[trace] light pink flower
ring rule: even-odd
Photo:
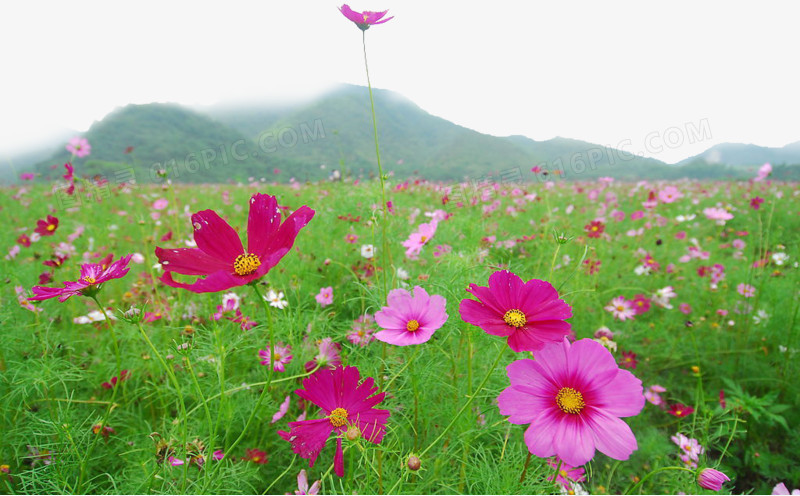
[[[82,137],[75,137],[70,139],[66,146],[66,150],[77,157],[81,158],[85,157],[89,155],[91,151],[91,147],[87,139]]]
[[[331,286],[327,287],[321,288],[319,293],[315,297],[318,304],[323,308],[333,303],[333,290]]]
[[[749,284],[743,283],[737,284],[737,292],[741,295],[746,298],[750,298],[755,296],[756,291],[755,287]]]
[[[294,356],[291,353],[291,345],[284,346],[283,343],[278,343],[273,346],[273,355],[270,359],[269,352],[269,348],[265,349],[259,350],[258,354],[261,359],[261,365],[269,366],[272,363],[274,363],[273,370],[277,372],[285,372],[285,365],[289,364]]]
[[[523,437],[530,452],[539,457],[558,456],[570,466],[581,466],[592,459],[596,449],[617,460],[626,460],[637,447],[636,440],[629,426],[619,418],[638,415],[645,403],[641,381],[628,371],[619,368],[610,352],[600,344],[590,339],[582,339],[571,345],[566,338],[562,343],[555,343],[533,352],[534,360],[526,359],[515,361],[506,368],[511,384],[498,397],[500,414],[509,415],[511,424],[530,424]]]
[[[375,313],[375,322],[383,329],[375,334],[375,339],[391,344],[402,346],[419,344],[427,342],[438,329],[447,321],[448,315],[445,310],[446,306],[446,299],[439,295],[430,296],[422,287],[416,286],[413,290],[413,295],[404,289],[395,289],[389,292],[387,299],[388,306]]]

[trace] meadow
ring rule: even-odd
[[[790,489],[800,486],[797,337],[800,190],[796,183],[772,182],[766,174],[746,182],[574,182],[542,180],[451,184],[387,178],[385,221],[379,180],[348,177],[341,181],[279,184],[258,178],[247,184],[172,185],[112,184],[78,174],[73,194],[40,177],[0,190],[4,282],[0,312],[4,340],[0,349],[1,491],[8,493],[291,493],[350,494],[713,493],[697,474],[707,468],[726,474],[721,493],[769,493],[780,482]],[[551,438],[560,458],[532,455],[524,435],[531,420],[508,422],[525,413],[503,405],[501,393],[511,386],[508,365],[536,356],[534,363],[548,363],[544,351],[513,351],[510,339],[477,325],[466,309],[493,274],[503,271],[549,283],[572,316],[559,319],[561,332],[548,346],[592,349],[640,389],[631,393],[636,412],[623,413],[637,444],[629,455],[596,440],[588,463],[573,467],[562,459],[578,459],[562,431],[532,433]],[[177,286],[193,283],[158,249],[223,246],[227,241],[218,233],[202,239],[196,212],[214,210],[247,242],[266,237],[276,254],[262,278],[251,245],[234,267],[240,284],[199,293]],[[376,339],[391,312],[405,304],[388,293],[400,289],[431,295],[431,306],[446,299],[443,324],[409,323],[402,338],[426,340],[403,346]],[[303,391],[352,372],[357,367],[361,400],[389,413],[370,413],[371,425]],[[257,194],[275,196],[284,226],[297,221],[294,246],[265,223],[247,224]],[[588,413],[593,399],[566,389],[555,400],[566,418]],[[31,300],[34,286],[60,289],[65,281],[84,282],[68,299]],[[296,445],[299,419],[321,429],[325,446]],[[503,316],[511,331],[523,329],[511,311]],[[112,266],[115,272],[98,284],[98,274]]]

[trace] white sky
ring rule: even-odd
[[[721,142],[742,142],[777,147],[800,140],[800,70],[797,32],[798,4],[773,2],[622,1],[490,2],[399,0],[352,0],[354,10],[388,10],[396,18],[366,31],[373,86],[400,92],[429,112],[466,127],[494,135],[522,134],[539,141],[559,135],[614,147],[627,141],[626,149],[673,163]],[[275,99],[306,94],[338,82],[365,84],[360,31],[337,11],[338,3],[319,1],[231,1],[208,4],[197,1],[84,2],[75,0],[47,3],[18,1],[0,5],[0,153],[22,149],[65,128],[83,131],[113,109],[129,103],[172,102],[194,105],[254,97]],[[711,136],[692,144],[661,146],[668,128],[699,127],[703,121]]]

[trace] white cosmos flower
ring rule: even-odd
[[[365,258],[370,259],[374,257],[375,253],[375,248],[372,244],[361,245],[361,256]]]

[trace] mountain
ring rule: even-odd
[[[778,164],[800,164],[800,141],[778,148],[764,147],[751,144],[731,143],[724,143],[713,146],[700,154],[681,161],[678,165],[684,165],[701,161],[711,164],[725,164],[733,166],[759,166],[765,163]]]
[[[133,171],[138,182],[157,181],[156,170],[166,169],[173,180],[183,182],[233,182],[259,178],[283,181],[293,177],[300,181],[323,179],[336,169],[353,176],[371,177],[377,174],[377,168],[369,94],[365,86],[342,85],[309,101],[280,104],[259,102],[197,109],[190,109],[172,104],[129,105],[118,109],[93,124],[85,136],[93,146],[90,157],[75,160],[76,170],[83,175],[105,174],[110,180]],[[651,179],[749,177],[752,171],[741,167],[728,167],[696,158],[679,167],[653,159],[631,155],[620,150],[566,138],[536,141],[523,136],[500,137],[483,134],[429,114],[406,98],[387,90],[373,89],[383,169],[399,178],[417,176],[442,181],[515,178],[532,181],[535,177],[529,170],[535,166],[570,180],[592,180],[602,175],[631,180]],[[754,160],[760,165],[764,161],[759,153],[767,149],[800,164],[800,142],[776,150],[750,145],[721,145],[711,148],[727,163]],[[47,177],[53,165],[59,166],[71,158],[61,145],[47,160],[39,160],[36,170]],[[800,167],[789,167],[784,175],[797,176]],[[751,147],[753,153],[741,158]]]

